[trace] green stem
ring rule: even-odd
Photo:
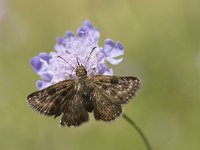
[[[135,128],[138,132],[142,138],[142,139],[144,142],[147,148],[147,150],[152,150],[152,149],[146,137],[140,128],[136,125],[134,121],[125,114],[123,114],[123,118],[129,123],[134,127],[132,128]]]

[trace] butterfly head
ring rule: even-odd
[[[77,77],[82,77],[87,75],[87,71],[83,65],[81,65],[76,68],[76,73]]]

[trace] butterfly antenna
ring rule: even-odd
[[[87,64],[88,62],[91,57],[91,55],[93,52],[97,47],[94,47],[90,53],[88,58],[86,62]]]
[[[81,63],[82,65],[80,58],[76,57],[78,66],[82,66],[80,64]],[[80,63],[79,62],[80,60]]]
[[[56,56],[59,58],[63,60],[68,64],[75,70],[75,67],[74,67],[69,63],[62,57],[60,56]]]

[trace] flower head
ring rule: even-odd
[[[78,63],[84,66],[87,71],[87,75],[98,75],[96,74],[113,75],[112,68],[107,67],[106,60],[110,63],[115,65],[119,63],[124,59],[120,58],[116,58],[124,54],[123,47],[120,42],[115,42],[110,39],[106,39],[105,42],[104,47],[100,47],[98,44],[99,36],[100,38],[100,33],[98,29],[93,27],[91,23],[88,20],[84,21],[83,26],[79,27],[77,31],[76,37],[72,31],[68,31],[63,38],[57,38],[57,42],[55,46],[55,51],[48,54],[43,52],[36,56],[31,59],[30,62],[34,70],[41,78],[41,80],[38,80],[36,83],[37,88],[41,90],[49,86],[64,80],[69,79],[76,79],[76,70],[75,70],[78,65]]]

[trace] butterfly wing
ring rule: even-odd
[[[63,126],[67,125],[68,126],[79,126],[80,124],[89,120],[89,117],[88,113],[85,108],[83,104],[83,101],[82,94],[78,92],[73,96],[73,98],[67,101],[64,107],[63,111],[63,115],[60,122],[60,125]]]
[[[51,116],[55,115],[55,117],[59,116],[62,112],[64,105],[68,99],[70,99],[75,93],[75,89],[74,91],[75,84],[73,80],[66,80],[55,84],[40,91],[37,91],[31,94],[27,97],[27,101],[33,109],[39,112],[44,115]]]
[[[63,126],[67,125],[70,126],[72,125],[77,126],[84,122],[88,121],[88,114],[83,105],[81,96],[75,89],[75,81],[73,80],[67,80],[60,82],[40,91],[35,92],[29,95],[27,98],[28,103],[30,104],[33,109],[41,113],[42,114],[49,116],[55,115],[55,117],[60,116],[62,113],[62,117],[59,125]]]
[[[96,103],[95,101],[95,103],[93,108],[94,114],[95,119],[98,120],[109,121],[113,120],[117,117],[122,113],[122,110],[121,105],[117,104],[115,104],[111,101],[110,97],[109,97],[103,93],[101,92],[103,91],[96,90],[94,95]]]
[[[139,87],[139,83],[140,81],[138,78],[134,77],[121,77],[111,76],[100,75],[96,76],[93,76],[89,78],[90,82],[91,82],[94,88],[94,97],[95,101],[94,106],[94,115],[96,120],[100,120],[109,121],[113,120],[121,114],[122,112],[121,104],[123,104],[127,102],[134,96],[136,92]]]
[[[134,77],[122,77],[112,76],[99,75],[91,77],[90,76],[90,81],[93,83],[94,87],[95,88],[101,91],[108,97],[110,97],[110,99],[113,103],[118,104],[122,104],[126,103],[132,98],[135,96],[136,92],[139,88],[140,84],[140,80],[138,78]]]

